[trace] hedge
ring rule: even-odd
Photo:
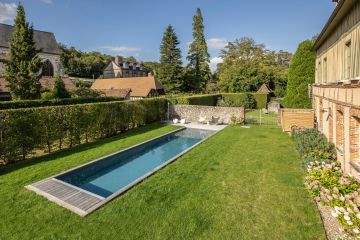
[[[12,101],[0,102],[0,110],[9,109],[27,108],[36,107],[54,106],[67,105],[83,104],[90,103],[104,102],[121,101],[125,99],[118,97],[98,97],[96,98],[68,98],[64,99],[42,100],[32,100]]]
[[[78,105],[58,106],[3,110],[0,111],[0,163],[5,164],[28,158],[32,153],[37,152],[49,153],[56,150],[60,150],[101,138],[113,136],[133,128],[164,119],[167,111],[167,99],[147,99],[147,100],[84,104]]]
[[[267,108],[267,104],[269,100],[269,95],[265,93],[249,93],[253,95],[256,101],[256,108],[259,109]],[[238,102],[242,95],[246,94],[244,93],[223,93],[222,96],[226,102],[227,98],[228,99],[236,103],[237,102]]]
[[[212,106],[216,106],[219,97],[220,99],[221,95],[222,94],[210,94],[208,95],[198,95],[183,97],[178,97],[174,99],[170,100],[173,104],[189,105],[193,105]]]

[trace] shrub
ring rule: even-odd
[[[52,151],[70,147],[96,139],[113,136],[133,128],[164,119],[166,114],[167,99],[149,99],[145,100],[122,102],[96,103],[78,105],[58,106],[5,110],[0,111],[0,162],[7,163],[16,161],[26,158],[34,152],[42,150],[47,153]]]
[[[262,109],[267,107],[268,99],[269,101],[269,96],[268,94],[260,93],[223,93],[222,96],[225,102],[232,102],[234,105],[234,107],[240,107],[242,103],[241,100],[242,99],[244,94],[248,94],[252,95],[255,100],[256,104],[255,106],[252,106],[252,108]]]
[[[64,83],[61,77],[62,76],[56,76],[52,93],[55,98],[70,98],[71,96],[71,95],[66,88]]]
[[[301,130],[294,133],[295,139],[295,144],[298,151],[304,160],[307,162],[309,162],[305,159],[309,158],[315,160],[323,161],[332,160],[336,160],[336,151],[335,146],[331,143],[329,143],[325,135],[321,133],[315,129],[307,129],[305,130]]]
[[[0,110],[11,109],[25,108],[38,107],[52,106],[69,105],[82,104],[91,103],[108,102],[117,101],[121,101],[125,99],[118,97],[96,97],[94,98],[76,98],[62,99],[58,99],[44,100],[46,99],[38,100],[34,100],[16,101],[0,102]]]
[[[55,98],[52,92],[44,92],[42,93],[41,94],[41,100],[51,100],[55,99]]]
[[[184,97],[179,97],[172,100],[173,105],[174,104],[189,105],[193,105],[212,106],[216,106],[218,98],[222,95],[219,94],[213,94],[209,95],[199,95]]]
[[[315,77],[315,65],[316,53],[312,49],[314,42],[311,40],[306,40],[300,44],[298,48],[291,61],[289,69],[288,78],[288,83],[284,103],[287,108],[311,108],[311,102],[308,96],[308,84],[313,84]]]

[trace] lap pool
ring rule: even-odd
[[[178,130],[127,149],[102,158],[82,166],[45,180],[38,183],[27,186],[27,188],[32,190],[63,206],[68,208],[81,215],[84,216],[130,188],[155,172],[173,161],[215,133],[215,131],[188,128]]]

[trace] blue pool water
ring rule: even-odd
[[[135,147],[108,157],[72,171],[56,177],[58,179],[101,196],[107,197],[130,184],[139,178],[152,171],[156,168],[214,133],[213,131],[194,129],[186,129],[170,134]]]

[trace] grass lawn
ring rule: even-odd
[[[259,126],[246,129],[239,127],[229,127],[185,155],[175,162],[118,198],[86,217],[82,218],[32,192],[26,190],[24,186],[88,161],[172,130],[175,128],[155,124],[135,130],[111,140],[106,140],[58,153],[30,162],[22,163],[0,170],[0,239],[144,239],[316,239],[325,239],[324,231],[315,204],[304,189],[302,175],[297,154],[294,149],[292,139],[276,128]]]
[[[246,112],[246,118],[247,122],[259,124],[260,122],[260,115],[262,124],[266,124],[277,125],[278,119],[278,115],[274,113],[268,113],[266,114],[262,113],[262,110],[251,110],[248,112]],[[261,116],[260,114],[261,112]]]

